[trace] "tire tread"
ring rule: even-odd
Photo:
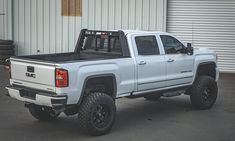
[[[213,77],[207,76],[200,76],[200,78],[199,76],[193,85],[192,90],[191,88],[191,92],[190,99],[193,107],[197,109],[203,110],[211,108],[214,104],[216,100],[218,91],[218,88],[216,82]],[[205,84],[206,86],[206,83],[210,83],[211,86],[212,84],[214,91],[215,89],[215,99],[212,103],[211,105],[205,105],[202,103],[200,93],[204,87]]]
[[[102,135],[106,133],[111,129],[115,119],[113,120],[111,124],[111,126],[106,129],[101,131],[97,131],[97,130],[90,126],[91,120],[90,122],[91,105],[95,104],[100,100],[98,99],[103,99],[108,101],[115,105],[115,101],[109,96],[106,94],[99,92],[94,92],[85,97],[84,98],[83,103],[82,101],[81,106],[78,111],[78,117],[80,128],[85,132],[91,135],[96,136]],[[115,106],[115,111],[113,112],[116,112],[116,108]],[[113,117],[115,118],[115,116]]]

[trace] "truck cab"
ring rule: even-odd
[[[160,89],[170,87],[190,85],[193,81],[194,71],[194,63],[195,57],[185,52],[186,47],[174,37],[167,34],[161,33],[152,33],[138,34],[134,34],[128,35],[128,39],[131,40],[133,52],[136,59],[136,67],[138,75],[137,78],[137,91],[142,91],[156,89]]]

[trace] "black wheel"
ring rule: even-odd
[[[151,95],[147,95],[143,97],[147,100],[154,101],[155,101],[160,99],[162,95],[158,94],[153,94]]]
[[[96,136],[102,135],[108,133],[111,129],[115,121],[116,112],[116,108],[114,99],[108,95],[103,93],[95,92],[94,93],[90,93],[87,97],[85,97],[78,111],[78,117],[80,124],[81,129],[85,132],[91,135]]]
[[[0,50],[14,50],[15,46],[13,45],[1,45],[0,43]]]
[[[30,112],[32,116],[41,121],[50,121],[54,120],[58,118],[59,114],[54,114],[49,108],[36,105],[33,104],[28,107],[29,108],[29,112]]]
[[[13,44],[13,41],[11,40],[0,40],[0,45],[9,45]]]
[[[192,88],[191,91],[190,97],[191,103],[194,108],[203,110],[208,109],[212,107],[216,101],[217,97],[218,89],[216,81],[211,77],[209,76],[201,76],[198,78],[197,79]]]

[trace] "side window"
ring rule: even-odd
[[[176,54],[181,53],[181,52],[184,47],[184,45],[179,41],[175,38],[171,36],[166,35],[162,35],[160,36],[165,50],[166,54]]]
[[[159,54],[159,49],[156,38],[155,36],[137,36],[139,37],[135,37],[135,41],[137,46],[138,54],[141,55],[159,55],[160,53]]]

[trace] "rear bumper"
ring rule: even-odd
[[[49,92],[48,93],[46,92],[36,90],[25,88],[20,87],[16,86],[9,86],[5,88],[8,90],[9,96],[20,101],[21,101],[38,105],[42,106],[53,107],[51,108],[65,106],[67,103],[67,96],[59,96],[55,94],[53,94]]]

